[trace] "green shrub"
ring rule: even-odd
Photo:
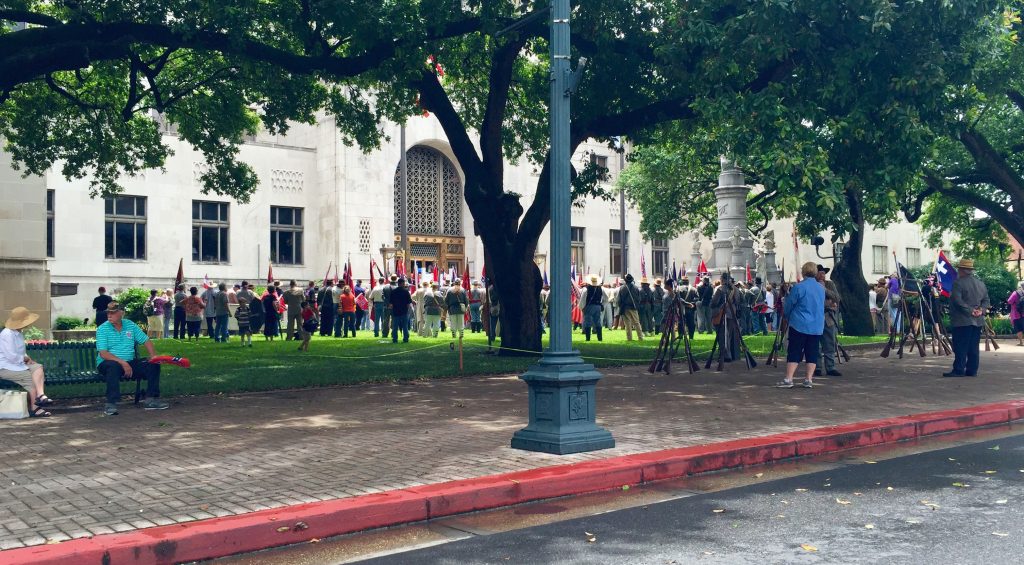
[[[991,324],[995,334],[1000,335],[1005,335],[1014,334],[1012,325],[1009,319],[1000,317],[1001,318],[990,318]]]
[[[126,289],[116,296],[115,300],[124,307],[128,318],[134,322],[144,324],[147,317],[143,314],[143,307],[145,303],[149,299],[150,293],[147,289],[133,287]]]
[[[23,338],[28,341],[41,340],[44,338],[44,332],[40,329],[34,326],[30,326],[22,330]]]
[[[53,330],[71,330],[83,325],[83,319],[71,316],[58,316],[53,325]]]

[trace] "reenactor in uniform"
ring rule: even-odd
[[[656,336],[660,331],[663,323],[665,312],[665,297],[666,291],[662,286],[662,279],[656,277],[652,291],[654,298],[654,302],[652,307],[653,323],[654,327],[653,331]]]
[[[825,292],[824,308],[825,312],[825,323],[821,341],[821,354],[822,362],[815,371],[815,376],[822,376],[821,364],[824,366],[824,373],[829,376],[842,376],[836,368],[837,336],[838,332],[838,312],[840,301],[840,295],[834,282],[824,277],[831,270],[823,265],[818,264],[817,280],[824,286]]]
[[[698,318],[703,320],[703,327],[699,330],[711,334],[714,330],[712,323],[711,302],[714,290],[711,282],[710,277],[705,276],[698,288],[698,294],[700,302]]]
[[[471,333],[479,333],[483,328],[481,313],[483,304],[486,300],[485,291],[482,289],[479,281],[472,282],[472,288],[469,293],[470,307],[470,313]]]
[[[710,301],[710,306],[712,313],[711,321],[715,331],[719,349],[724,355],[724,359],[728,362],[739,359],[739,337],[734,330],[733,321],[738,322],[735,316],[739,310],[740,301],[738,292],[729,273],[725,272],[721,278],[721,284],[715,289]],[[731,306],[727,308],[727,303]]]
[[[696,328],[696,314],[698,302],[698,292],[694,287],[690,286],[690,282],[687,277],[683,277],[680,282],[680,287],[676,293],[678,297],[683,303],[683,319],[680,324],[685,323],[685,330],[692,341]]]
[[[644,333],[650,335],[653,331],[654,323],[653,310],[655,298],[647,277],[641,277],[641,287],[639,291],[639,306],[638,310],[641,327]]]

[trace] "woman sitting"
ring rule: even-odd
[[[43,408],[50,405],[54,402],[46,396],[44,390],[44,372],[42,366],[31,359],[26,353],[25,340],[22,330],[36,321],[39,316],[22,307],[15,307],[0,334],[0,379],[11,380],[29,391],[30,417],[48,417],[52,414]]]

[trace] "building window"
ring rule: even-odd
[[[105,198],[105,257],[109,259],[127,259],[142,260],[146,258],[146,197],[134,196],[119,196]]]
[[[888,246],[882,246],[874,245],[872,248],[872,272],[875,274],[883,274],[888,272],[887,266],[888,264]]]
[[[603,168],[607,170],[608,168],[608,156],[602,155],[592,153],[590,156],[590,163],[599,167]]]
[[[652,250],[652,275],[656,277],[664,277],[667,273],[669,258],[668,239],[663,239],[655,238],[651,240]]]
[[[571,242],[570,254],[571,264],[575,264],[577,269],[577,273],[582,273],[587,266],[585,262],[585,244],[584,242],[585,228],[581,227],[571,227]]]
[[[623,262],[623,247],[622,234],[620,230],[610,230],[610,249],[609,272],[611,274],[624,275],[625,273]],[[629,232],[627,229],[625,235],[625,242],[628,248]]]
[[[46,197],[46,257],[54,257],[54,205],[55,191],[52,189],[48,189]]]
[[[271,227],[270,232],[271,262],[282,265],[301,265],[303,261],[303,208],[298,208],[271,206]]]
[[[359,219],[359,249],[362,254],[370,254],[371,248],[371,236],[370,219]]]
[[[906,267],[917,267],[921,265],[921,253],[919,248],[906,248]]]
[[[192,200],[192,258],[193,262],[225,263],[229,261],[228,245],[229,231],[228,203]]]
[[[463,193],[461,179],[453,163],[439,151],[428,147],[416,146],[406,152],[408,176],[407,183],[408,231],[413,234],[459,236],[463,236],[462,219]],[[396,169],[394,180],[394,210],[395,218],[394,227],[395,233],[401,233],[402,225],[405,220],[401,206],[401,174],[400,167]]]

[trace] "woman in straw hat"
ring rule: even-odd
[[[50,405],[54,402],[46,396],[44,390],[44,373],[42,365],[35,362],[26,354],[25,341],[22,330],[36,321],[39,316],[23,307],[15,307],[0,333],[0,378],[12,381],[28,390],[30,407],[29,413],[30,417],[48,417],[52,414],[43,408]]]

